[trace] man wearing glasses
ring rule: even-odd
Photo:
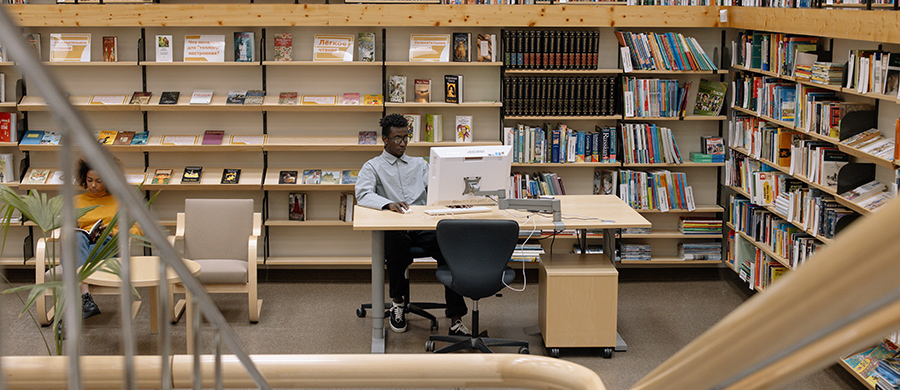
[[[429,164],[421,157],[412,157],[405,154],[410,137],[406,118],[398,114],[390,114],[380,120],[384,150],[380,156],[371,159],[364,164],[360,170],[355,188],[357,202],[360,206],[403,213],[412,205],[426,205]],[[405,276],[406,269],[414,262],[409,249],[414,246],[423,248],[428,255],[436,259],[439,265],[444,265],[445,261],[439,249],[434,231],[386,231],[384,235],[385,243],[385,256],[389,281],[389,293],[393,304],[390,310],[390,328],[396,332],[405,332],[407,327],[405,315],[406,310],[405,305],[409,291],[409,281]],[[464,326],[461,317],[467,313],[467,307],[462,296],[445,287],[445,298],[447,303],[446,316],[451,319],[450,335],[470,335],[470,331]]]

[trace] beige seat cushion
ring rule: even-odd
[[[62,266],[58,264],[55,268],[55,273],[58,279],[58,280],[62,280]],[[44,280],[45,282],[49,282],[54,281],[51,277],[51,271],[49,268],[45,273]]]
[[[240,260],[218,259],[206,259],[202,260],[195,260],[201,267],[201,271],[197,279],[204,284],[246,284],[248,281],[248,266],[247,261]]]

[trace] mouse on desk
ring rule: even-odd
[[[400,208],[401,212],[404,214],[410,214],[414,212],[410,209],[412,208]]]

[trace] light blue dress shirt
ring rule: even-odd
[[[412,157],[405,154],[398,158],[383,150],[381,155],[371,159],[364,164],[360,170],[355,187],[355,194],[358,204],[362,206],[381,210],[385,205],[395,202],[405,202],[410,205],[425,205],[427,197],[428,164],[423,157]]]

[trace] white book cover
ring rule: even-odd
[[[173,39],[172,35],[156,35],[156,62],[173,62],[173,51],[172,47],[173,43]]]
[[[7,183],[15,181],[15,177],[13,163],[13,155],[8,153],[0,154],[0,182]]]
[[[91,62],[91,34],[87,33],[50,33],[50,55],[49,60],[52,62]]]
[[[224,62],[225,56],[225,35],[185,35],[184,54],[184,62]]]
[[[214,91],[205,89],[198,89],[193,92],[190,102],[190,104],[210,104]]]
[[[471,143],[473,136],[472,120],[472,116],[461,116],[457,115],[456,118],[456,128],[455,141],[461,143]]]
[[[349,34],[345,35],[331,34],[317,34],[314,36],[313,51],[313,61],[336,62],[353,61],[354,35]]]
[[[450,42],[450,34],[410,34],[409,62],[449,62]]]

